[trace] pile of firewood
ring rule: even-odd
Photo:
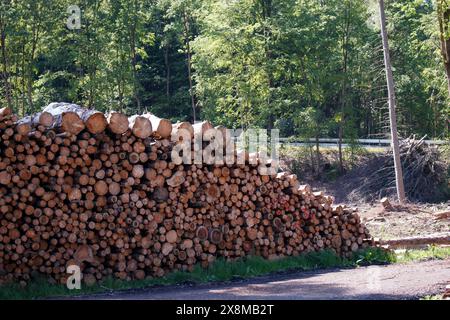
[[[0,109],[0,278],[4,281],[18,280],[27,281],[36,274],[44,274],[54,281],[64,283],[67,277],[66,268],[70,265],[80,265],[85,283],[92,283],[109,276],[127,280],[161,276],[173,270],[192,270],[196,262],[206,267],[218,257],[230,259],[251,255],[273,258],[329,248],[344,256],[371,244],[368,231],[361,223],[355,210],[332,205],[332,198],[319,192],[312,192],[307,185],[300,185],[295,175],[282,172],[271,176],[259,174],[255,164],[229,165],[205,165],[175,164],[171,159],[171,150],[175,144],[170,137],[182,127],[190,132],[212,128],[209,122],[192,125],[186,122],[174,124],[151,114],[138,115],[130,117],[118,112],[103,113],[81,108],[77,105],[54,103],[46,107],[41,113],[19,120],[6,108]]]

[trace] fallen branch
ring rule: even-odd
[[[445,211],[436,213],[434,215],[436,220],[445,219],[450,218],[450,209],[449,211]]]
[[[421,246],[428,245],[450,245],[450,233],[442,235],[430,235],[418,237],[409,237],[396,239],[386,240],[379,240],[375,241],[376,245],[384,246],[388,246],[390,248],[404,248]]]

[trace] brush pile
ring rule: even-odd
[[[246,164],[205,165],[178,164],[171,160],[171,151],[179,141],[170,139],[182,128],[191,133],[200,132],[213,127],[208,121],[193,126],[186,122],[174,124],[150,114],[127,116],[118,112],[102,113],[63,103],[52,103],[40,113],[20,120],[6,108],[0,110],[0,278],[4,281],[27,281],[36,274],[44,274],[54,282],[65,283],[69,264],[81,266],[84,282],[90,284],[109,276],[127,280],[161,276],[173,270],[192,270],[196,262],[206,267],[217,258],[233,259],[250,255],[260,255],[268,259],[330,248],[344,257],[371,244],[369,233],[353,209],[332,205],[332,198],[299,183],[296,176],[283,172],[271,175],[260,175],[257,165],[248,163],[252,155],[246,154]]]
[[[414,201],[425,202],[437,200],[441,195],[441,190],[446,181],[447,164],[442,160],[442,156],[437,147],[428,145],[425,141],[425,137],[419,140],[412,136],[406,139],[400,140],[400,152],[403,174],[405,190],[408,199]],[[349,198],[357,200],[363,199],[371,201],[386,197],[394,196],[396,191],[394,165],[393,160],[392,151],[389,151],[370,160],[351,174],[358,177],[357,188],[352,191]]]

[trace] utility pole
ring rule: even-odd
[[[397,128],[397,123],[395,107],[395,94],[394,83],[391,66],[389,49],[388,38],[386,28],[386,21],[384,5],[384,0],[379,0],[381,31],[383,45],[385,69],[386,73],[388,92],[389,112],[391,136],[391,145],[393,149],[394,163],[396,182],[397,195],[400,203],[403,204],[406,198],[405,194],[399,147]]]

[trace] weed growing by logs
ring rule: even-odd
[[[99,293],[115,290],[135,289],[156,286],[189,283],[201,283],[227,281],[239,279],[244,279],[280,272],[291,272],[340,267],[355,267],[363,265],[392,263],[396,261],[396,257],[392,252],[378,248],[369,248],[355,253],[349,258],[342,258],[330,250],[306,253],[295,257],[286,257],[275,260],[269,260],[254,256],[245,257],[231,262],[219,259],[205,269],[199,264],[195,266],[192,272],[174,271],[161,278],[127,281],[111,278],[105,278],[100,283],[90,286],[83,285],[81,290],[68,290],[65,285],[50,284],[46,278],[38,277],[23,288],[18,284],[11,284],[0,287],[0,299],[28,299],[72,295]]]

